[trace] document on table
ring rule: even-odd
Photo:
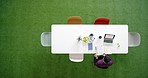
[[[112,54],[112,51],[113,47],[111,46],[103,46],[104,52],[106,54]]]
[[[97,55],[103,55],[104,51],[103,52],[103,47],[101,46],[96,46],[95,49]]]
[[[95,49],[97,55],[103,55],[104,53],[107,54],[112,54],[112,47],[106,46],[96,46]]]

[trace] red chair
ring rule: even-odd
[[[97,18],[94,23],[95,24],[102,24],[106,25],[109,24],[109,20],[110,22],[109,18]]]

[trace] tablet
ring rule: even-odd
[[[92,43],[88,43],[88,50],[93,50],[93,44]]]

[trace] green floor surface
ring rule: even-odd
[[[148,0],[0,0],[0,78],[148,78],[148,61],[147,63],[148,57],[148,27]],[[99,17],[106,17],[110,18],[110,24],[128,24],[129,31],[134,32],[139,32],[141,35],[141,46],[134,48],[129,48],[129,53],[126,55],[111,55],[112,59],[114,60],[114,64],[109,69],[105,70],[97,68],[93,64],[93,55],[85,55],[83,63],[73,63],[68,59],[68,55],[55,55],[51,54],[51,48],[42,47],[40,43],[40,36],[42,32],[47,31],[51,31],[51,24],[66,24],[68,17],[74,15],[81,16],[83,20],[83,24],[93,24],[95,19]]]

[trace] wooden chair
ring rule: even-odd
[[[68,19],[67,23],[70,24],[82,24],[82,20],[80,16],[70,16]]]

